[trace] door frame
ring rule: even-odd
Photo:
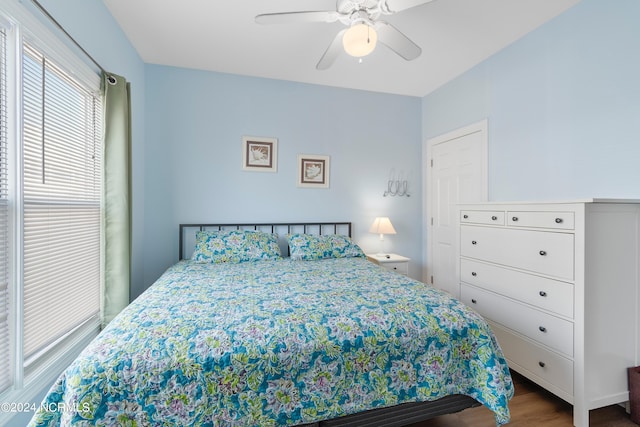
[[[433,204],[430,185],[432,181],[432,168],[430,164],[432,157],[433,147],[439,144],[471,134],[481,132],[482,156],[481,160],[482,190],[482,201],[488,201],[488,118],[480,121],[429,139],[425,140],[423,144],[422,157],[423,171],[425,167],[427,172],[423,174],[423,254],[423,260],[422,281],[429,284],[433,284],[431,273],[432,269],[432,261],[433,246],[431,237],[432,233],[431,222]],[[455,274],[459,274],[457,268]]]

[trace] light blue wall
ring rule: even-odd
[[[592,197],[615,197],[640,198],[640,40],[640,2],[636,0],[584,0],[571,9],[423,99],[422,127],[425,140],[488,117],[489,126],[489,196],[491,200],[547,200]]]
[[[178,256],[178,223],[200,222],[277,221],[325,221],[348,220],[354,222],[354,238],[365,250],[378,251],[378,238],[367,231],[375,216],[390,216],[398,234],[388,238],[387,248],[412,258],[411,273],[415,278],[420,276],[421,243],[420,236],[421,188],[420,184],[421,98],[391,95],[152,65],[147,65],[145,196],[145,284],[151,284]],[[275,137],[279,140],[278,173],[247,172],[241,169],[241,144],[243,135]],[[330,155],[330,189],[305,189],[296,187],[296,157],[298,153]],[[410,176],[412,197],[382,197],[389,173],[394,168]]]

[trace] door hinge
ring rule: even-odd
[[[433,276],[432,274],[430,277],[430,284],[432,284],[433,286],[434,281]]]

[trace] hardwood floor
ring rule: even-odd
[[[507,425],[511,427],[572,427],[572,406],[518,374],[513,372],[513,378],[515,386],[515,394],[509,404],[511,415],[511,422]],[[419,423],[413,424],[409,427],[496,427],[493,413],[483,406],[465,410],[459,413],[446,415]],[[590,411],[590,427],[613,427],[638,426],[630,418],[623,408],[618,405],[614,405]]]

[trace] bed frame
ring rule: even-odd
[[[434,401],[424,402],[406,403],[390,407],[376,409],[310,424],[300,425],[300,427],[400,427],[430,419],[439,416],[459,412],[467,408],[481,406],[479,402],[469,396],[456,394],[444,397]],[[336,234],[352,237],[352,222],[296,222],[294,223],[223,223],[201,224],[179,224],[179,260],[189,259],[194,250],[196,232],[206,230],[256,230],[278,234],[278,240],[282,253],[289,253],[285,234],[298,233],[319,235]]]
[[[274,234],[278,234],[278,242],[282,253],[289,253],[286,237],[287,234],[298,233],[320,235],[335,234],[352,237],[352,222],[297,222],[295,223],[224,223],[202,224],[179,224],[179,260],[189,259],[194,249],[196,232],[207,230],[256,230]]]

